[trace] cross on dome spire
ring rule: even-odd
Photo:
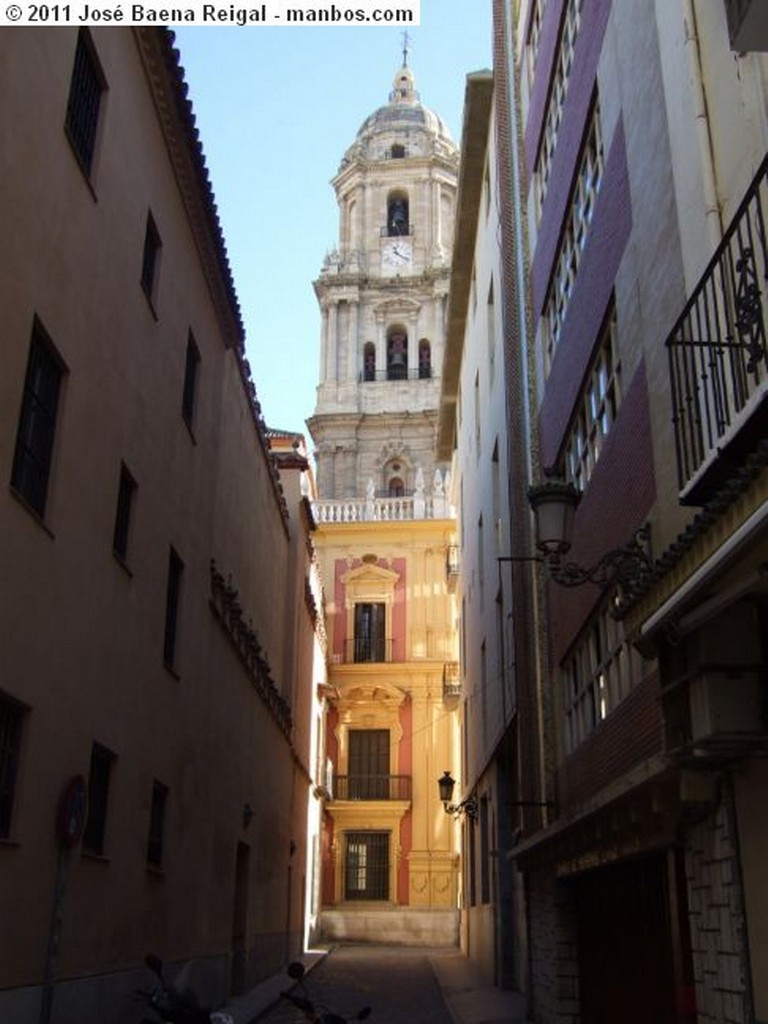
[[[393,83],[393,89],[389,96],[390,103],[403,104],[417,104],[419,100],[419,95],[415,88],[415,82],[413,73],[407,63],[409,50],[410,38],[409,33],[403,32],[403,64],[396,74]]]

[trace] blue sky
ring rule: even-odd
[[[176,36],[219,211],[247,335],[248,356],[268,426],[304,432],[311,444],[304,422],[313,412],[318,373],[320,317],[311,282],[318,277],[324,255],[337,242],[337,206],[330,180],[366,115],[385,103],[402,58],[402,29],[397,27],[254,27],[240,28],[178,28]],[[491,0],[421,0],[421,26],[411,28],[410,62],[423,103],[440,114],[459,143],[466,73],[491,66]]]

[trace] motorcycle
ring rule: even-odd
[[[304,980],[305,974],[304,965],[300,962],[293,962],[287,968],[288,975],[296,982],[303,994],[299,995],[292,991],[282,991],[281,997],[300,1010],[306,1020],[312,1024],[347,1024],[351,1021],[365,1020],[371,1014],[371,1007],[367,1006],[358,1011],[356,1015],[349,1018],[341,1016],[322,1004],[314,1002],[310,999]]]
[[[145,964],[156,976],[157,984],[152,991],[136,990],[137,997],[152,1009],[157,1016],[153,1021],[145,1017],[142,1024],[157,1024],[157,1020],[170,1024],[235,1024],[231,1015],[221,1011],[214,1011],[200,1006],[195,995],[187,990],[180,991],[166,983],[163,971],[163,963],[157,956],[149,955],[145,959]]]

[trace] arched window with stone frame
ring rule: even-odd
[[[399,457],[395,457],[387,462],[383,469],[383,475],[384,493],[389,497],[403,497],[407,495],[406,483],[408,468],[403,459]]]

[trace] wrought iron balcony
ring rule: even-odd
[[[334,782],[334,800],[341,800],[407,801],[411,799],[411,776],[403,775],[336,775]]]
[[[357,637],[347,639],[345,646],[345,663],[383,663],[392,661],[393,642],[391,638],[377,637]]]
[[[444,663],[443,678],[443,699],[445,704],[454,705],[458,701],[461,695],[461,680],[460,663],[456,661]]]
[[[449,591],[454,591],[459,578],[460,566],[460,550],[458,545],[449,545],[446,550],[446,578]]]
[[[703,504],[765,430],[768,362],[766,347],[766,285],[768,281],[768,249],[766,245],[766,204],[768,200],[768,160],[767,156],[713,257],[666,342],[669,360],[680,495],[683,504]]]

